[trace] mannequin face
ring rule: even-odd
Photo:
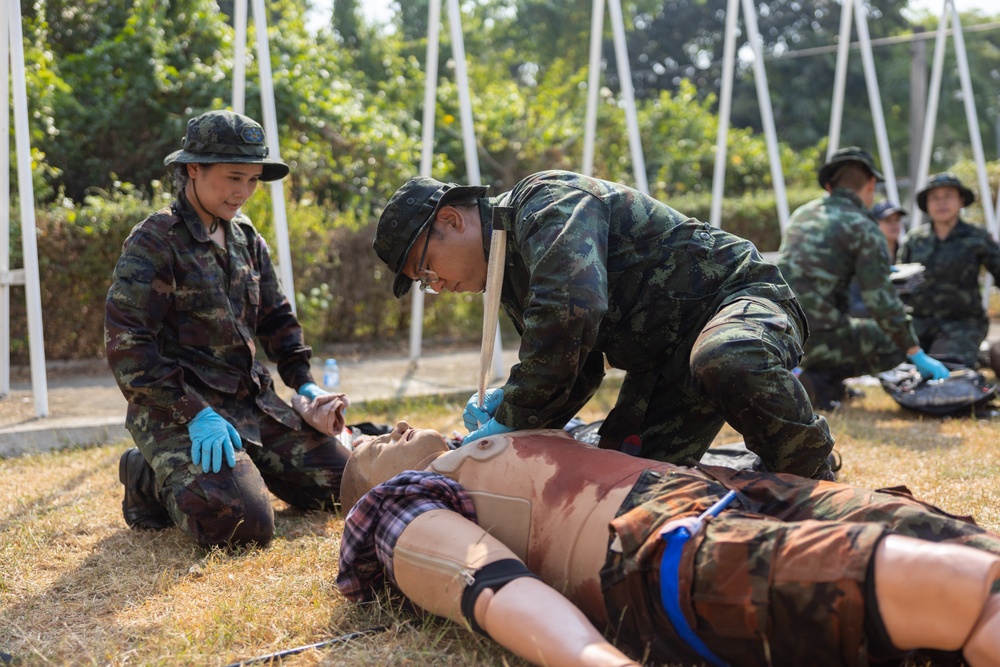
[[[223,220],[231,220],[254,192],[263,170],[263,166],[259,164],[219,163],[221,164],[187,164],[189,180],[186,189],[187,199],[195,208],[204,222],[210,223],[215,216]]]
[[[414,430],[404,421],[399,421],[391,433],[359,441],[352,452],[344,473],[341,491],[341,499],[345,510],[353,505],[365,492],[405,470],[423,469],[436,456],[450,451],[445,438],[435,430]]]

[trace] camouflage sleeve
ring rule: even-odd
[[[918,344],[911,320],[890,279],[890,263],[886,243],[879,229],[866,220],[860,225],[852,225],[851,241],[855,260],[855,273],[861,293],[861,297],[871,316],[900,349],[905,351]]]
[[[314,381],[310,369],[311,347],[305,345],[301,326],[292,310],[291,304],[282,290],[272,262],[267,244],[259,233],[255,231],[251,234],[255,244],[254,251],[260,278],[260,304],[256,332],[268,359],[277,364],[278,373],[287,386],[296,390],[305,383]]]
[[[606,268],[608,245],[608,208],[600,199],[575,188],[549,183],[536,190],[520,208],[508,248],[520,254],[530,274],[529,301],[523,313],[524,328],[519,351],[520,363],[514,366],[504,389],[504,399],[496,414],[497,421],[515,428],[538,428],[553,425],[567,413],[582,406],[600,384],[603,373],[582,373],[588,357],[596,344],[599,325],[608,307],[608,284]]]
[[[174,418],[183,421],[189,420],[208,404],[202,397],[184,382],[184,373],[176,361],[161,355],[157,339],[164,320],[174,303],[175,289],[171,260],[172,248],[164,236],[144,229],[141,223],[127,239],[115,269],[106,302],[105,334],[107,359],[120,388],[129,402],[171,411]]]
[[[992,276],[996,285],[1000,285],[1000,245],[989,232],[984,230],[984,240],[982,248],[981,263]]]

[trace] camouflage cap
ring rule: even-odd
[[[879,221],[883,220],[893,214],[898,213],[903,216],[908,215],[907,211],[893,202],[887,201],[882,201],[875,205],[872,210],[873,216]]]
[[[380,217],[373,242],[373,248],[378,256],[396,276],[393,285],[393,292],[396,298],[402,298],[409,290],[413,281],[401,271],[412,247],[421,231],[434,220],[438,210],[450,202],[484,196],[489,188],[485,186],[464,186],[443,183],[429,177],[415,177],[407,181],[390,199]]]
[[[930,177],[925,186],[918,192],[916,197],[918,206],[922,211],[927,212],[926,204],[928,193],[934,189],[948,187],[956,188],[963,197],[964,201],[963,207],[968,206],[975,201],[975,194],[967,187],[954,175],[950,173],[940,173]]]
[[[885,181],[882,173],[876,168],[873,157],[867,151],[855,146],[841,148],[834,152],[827,161],[819,168],[818,179],[820,186],[824,188],[832,180],[836,173],[845,163],[858,162],[865,166],[876,178],[880,182]]]
[[[174,163],[246,163],[263,165],[261,181],[270,181],[282,179],[289,173],[289,167],[284,162],[267,157],[269,150],[264,141],[264,132],[260,124],[248,117],[228,110],[219,110],[205,113],[190,119],[187,124],[186,134],[182,142],[182,149],[172,153],[164,159],[164,164],[168,166]]]

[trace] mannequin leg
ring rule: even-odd
[[[994,608],[992,616],[983,612],[988,600],[995,604],[990,595],[991,584],[1000,577],[1000,558],[973,548],[959,545],[928,542],[898,535],[890,535],[881,542],[875,554],[875,591],[883,623],[893,644],[901,650],[922,648],[953,651],[963,648],[981,629],[986,635],[1000,627],[1000,607]],[[983,647],[1000,639],[983,637]]]
[[[538,579],[527,576],[512,580],[495,591],[486,587],[473,604],[475,621],[491,638],[518,655],[536,664],[553,667],[559,665],[581,665],[597,667],[624,667],[638,664],[613,647],[572,602]],[[404,529],[396,543],[392,558],[395,581],[400,590],[418,606],[462,624],[469,624],[462,612],[462,598],[466,588],[474,584],[476,573],[485,566],[503,560],[516,559],[514,553],[480,527],[454,512],[442,509],[421,514]]]
[[[963,656],[971,667],[997,667],[1000,663],[1000,594],[993,594],[987,602],[977,624],[963,648]]]

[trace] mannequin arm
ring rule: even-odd
[[[638,664],[613,647],[574,604],[543,582],[529,577],[515,578],[495,592],[488,588],[480,594],[474,605],[475,620],[494,640],[521,657],[536,664],[551,667],[562,665],[584,665],[596,667],[617,667]],[[399,589],[419,607],[462,624],[469,625],[461,610],[462,595],[478,570],[489,563],[516,558],[513,552],[474,523],[449,510],[434,510],[420,515],[405,528],[397,541],[393,556],[394,576]]]

